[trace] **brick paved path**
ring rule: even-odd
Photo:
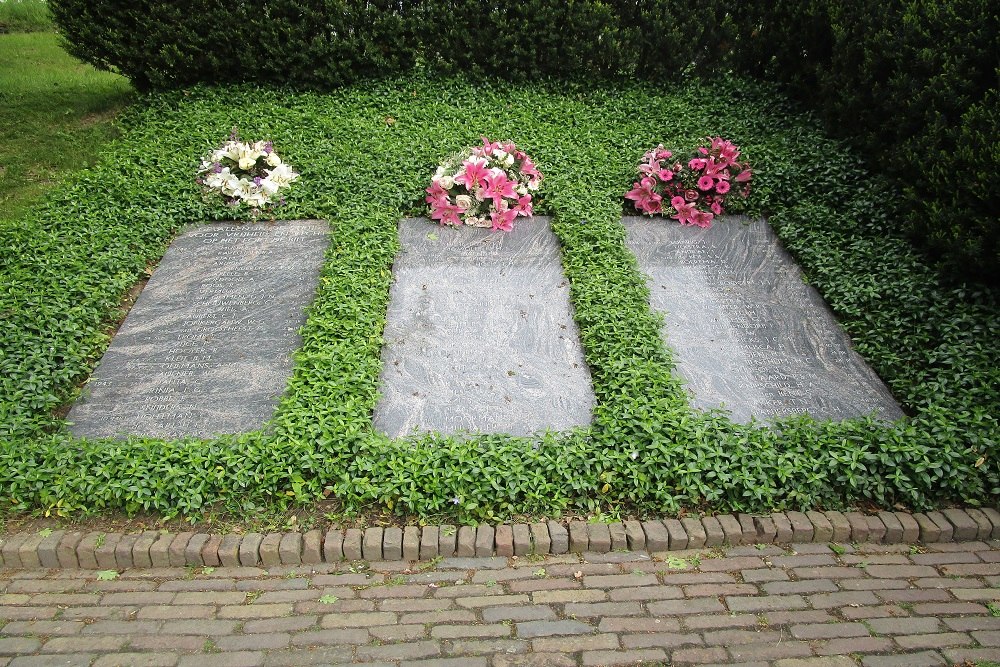
[[[491,666],[536,665],[687,665],[736,664],[781,667],[901,666],[944,665],[983,660],[1000,661],[1000,540],[911,546],[799,544],[657,553],[576,554],[533,558],[446,559],[429,563],[365,562],[274,567],[125,569],[115,580],[89,570],[0,570],[0,667],[40,665],[228,667],[233,666],[342,664]]]

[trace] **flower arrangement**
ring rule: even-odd
[[[437,169],[426,192],[425,200],[429,205],[431,218],[443,225],[489,227],[494,230],[511,231],[516,217],[529,217],[533,214],[532,193],[538,190],[543,177],[529,156],[510,142],[493,142],[482,136],[483,145],[473,147],[448,160]]]
[[[624,196],[639,213],[652,216],[657,214],[668,216],[683,225],[694,225],[705,228],[710,227],[714,218],[724,213],[727,201],[736,194],[745,198],[749,193],[752,172],[748,163],[739,161],[740,151],[736,145],[720,137],[710,138],[710,145],[700,147],[686,160],[674,159],[673,154],[661,144],[646,153],[638,168],[640,179]]]
[[[268,206],[284,204],[283,197],[275,201],[281,190],[288,188],[300,175],[285,164],[274,150],[271,141],[248,143],[239,141],[235,128],[228,141],[205,158],[198,170],[196,182],[204,187],[207,194],[221,194],[229,205],[237,207],[244,203],[250,208],[251,216],[255,216]]]

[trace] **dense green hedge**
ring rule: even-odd
[[[592,512],[673,512],[680,508],[751,511],[785,507],[836,507],[862,502],[919,507],[955,500],[975,504],[1000,495],[1000,353],[994,335],[1000,324],[995,294],[947,288],[906,244],[884,233],[895,213],[882,203],[888,186],[847,150],[782,105],[775,90],[742,80],[679,83],[668,91],[648,85],[523,85],[479,80],[436,82],[416,76],[358,85],[323,95],[244,86],[194,89],[146,96],[123,119],[125,134],[98,166],[55,192],[46,206],[0,233],[0,503],[3,507],[73,512],[110,509],[195,514],[216,502],[245,513],[266,504],[313,501],[328,493],[349,509],[376,506],[429,518],[496,519],[523,513]],[[372,430],[381,343],[399,218],[411,212],[439,159],[478,141],[480,134],[513,140],[534,157],[545,175],[545,210],[554,220],[597,399],[592,427],[525,438],[497,435],[454,437],[435,434],[390,440]],[[185,224],[228,216],[225,206],[204,203],[192,178],[201,158],[236,126],[244,138],[267,138],[302,175],[282,216],[331,220],[331,242],[287,391],[268,429],[215,439],[101,441],[72,438],[54,413],[75,391],[107,344],[105,325],[114,318],[121,295]],[[690,146],[706,133],[719,133],[739,143],[756,168],[751,214],[769,211],[779,234],[839,315],[858,349],[876,368],[913,417],[894,424],[859,418],[835,424],[794,417],[765,426],[732,424],[723,414],[693,411],[659,335],[659,317],[649,310],[647,287],[625,243],[619,217],[640,156],[652,145]]]
[[[943,258],[959,280],[969,278],[1000,282],[1000,184],[993,170],[1000,153],[1000,16],[991,0],[896,0],[874,3],[864,0],[777,0],[771,3],[738,3],[734,8],[737,38],[730,60],[739,71],[785,84],[794,96],[816,109],[834,135],[847,138],[864,151],[872,167],[894,177],[895,186],[884,203],[905,213],[900,220],[914,240],[934,257]]]

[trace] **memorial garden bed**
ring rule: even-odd
[[[976,505],[1000,494],[1000,350],[993,339],[1000,326],[995,294],[972,287],[947,287],[906,243],[888,234],[894,193],[841,144],[825,138],[809,119],[784,105],[772,89],[741,80],[691,81],[670,87],[476,84],[414,77],[356,86],[325,94],[233,87],[192,89],[145,97],[126,113],[123,137],[111,145],[98,166],[79,175],[18,222],[0,230],[0,323],[0,501],[7,510],[75,514],[93,511],[152,511],[167,516],[196,515],[213,505],[238,513],[328,498],[347,511],[374,510],[469,521],[567,513],[657,513],[832,508],[862,504],[917,509],[954,502]],[[398,220],[420,212],[423,188],[441,158],[477,141],[481,134],[513,140],[530,152],[547,177],[536,212],[551,216],[596,397],[591,426],[533,436],[427,434],[392,440],[372,428]],[[104,351],[123,294],[156,263],[173,237],[186,225],[228,217],[226,208],[203,201],[193,178],[200,157],[235,127],[245,136],[271,139],[302,175],[279,218],[327,220],[331,238],[288,388],[268,426],[258,431],[205,440],[134,438],[124,441],[74,438],[58,416]],[[754,163],[754,190],[743,212],[767,219],[837,315],[857,350],[881,376],[909,416],[893,423],[864,418],[835,422],[793,416],[768,423],[735,424],[723,413],[692,409],[648,300],[649,291],[624,238],[622,198],[644,149],[658,142],[686,147],[717,133],[736,141]]]

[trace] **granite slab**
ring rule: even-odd
[[[687,383],[695,408],[725,408],[737,422],[806,413],[818,419],[844,420],[872,413],[892,421],[904,414],[886,386],[858,354],[817,291],[805,282],[801,271],[765,221],[734,217],[722,218],[708,230],[659,219],[624,217],[628,248],[634,253],[650,288],[651,307],[664,313],[663,338],[675,353],[679,374]]]
[[[207,224],[189,229],[172,242],[68,415],[71,432],[80,437],[120,437],[132,434],[165,438],[200,437],[257,430],[271,417],[292,370],[292,352],[300,346],[298,330],[305,321],[305,308],[312,302],[328,238],[326,222],[308,220],[279,222]]]
[[[401,249],[393,265],[394,276],[385,330],[379,400],[373,417],[376,429],[394,438],[416,431],[502,433],[528,435],[545,429],[560,430],[590,423],[594,397],[589,370],[584,358],[569,299],[569,284],[562,272],[560,246],[545,217],[520,220],[512,233],[494,233],[487,229],[441,227],[423,218],[403,219],[398,226]]]

